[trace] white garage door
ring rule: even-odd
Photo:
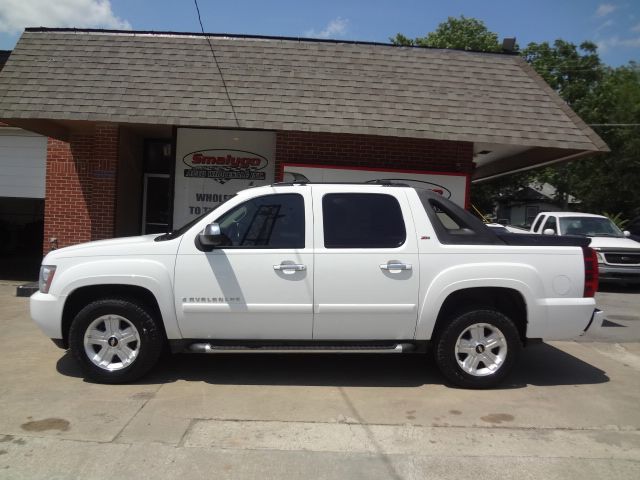
[[[46,137],[31,133],[20,129],[7,127],[0,127],[0,197],[45,198],[45,172],[47,141]]]

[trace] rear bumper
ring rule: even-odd
[[[548,298],[540,301],[539,305],[545,309],[547,321],[543,331],[531,331],[529,336],[539,338],[546,340],[568,340],[575,339],[584,334],[587,329],[590,331],[596,327],[596,323],[599,322],[598,329],[602,322],[601,314],[595,315],[596,307],[594,298],[572,298],[568,299],[558,298]]]

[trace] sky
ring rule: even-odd
[[[294,0],[198,0],[206,32],[337,39],[386,42],[398,32],[410,37],[423,36],[449,17],[463,15],[480,19],[501,38],[515,36],[521,48],[531,42],[551,41],[560,38],[578,44],[587,39],[598,44],[601,60],[612,66],[618,66],[631,60],[640,61],[640,0],[404,0],[395,2],[387,0],[324,0],[316,1]],[[193,0],[0,0],[0,49],[9,50],[13,48],[24,28],[30,26],[122,29],[192,32],[200,31]]]

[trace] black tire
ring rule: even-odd
[[[434,353],[437,366],[445,378],[454,385],[459,387],[476,389],[489,388],[495,386],[504,380],[511,372],[519,357],[522,347],[519,331],[511,319],[502,313],[490,308],[478,308],[454,315],[443,327],[436,339]],[[506,348],[497,346],[492,349],[478,346],[484,342],[476,342],[470,335],[474,325],[482,332],[496,335],[500,340],[500,345],[506,344]],[[468,354],[461,352],[456,353],[456,345],[459,338],[468,342],[480,344],[474,346],[474,353]],[[465,370],[459,362],[464,362],[468,356],[472,356],[470,364],[473,364],[473,360],[478,359],[477,367],[474,375]],[[490,361],[502,357],[501,361]],[[492,354],[491,358],[485,355]],[[460,337],[464,333],[466,337]]]
[[[132,382],[146,374],[157,362],[164,346],[164,336],[163,331],[149,312],[148,308],[131,300],[119,298],[108,298],[94,301],[85,306],[76,316],[72,322],[69,333],[69,346],[72,353],[78,362],[86,378],[96,382],[111,384]],[[110,346],[85,345],[85,335],[91,326],[94,332],[102,327],[107,328],[107,324],[99,321],[102,317],[116,322],[123,331],[138,333],[139,343],[137,339],[127,343],[126,347],[136,353],[132,360],[121,360],[116,350],[105,350],[105,359],[112,352],[110,366],[101,367],[92,361],[87,352],[88,349],[94,352],[93,358],[97,358],[102,349]],[[119,345],[110,338],[107,342],[115,343],[114,348]],[[126,366],[124,361],[130,361]],[[116,359],[120,362],[119,368]],[[109,335],[106,331],[105,337]]]

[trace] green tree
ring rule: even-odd
[[[395,37],[390,37],[389,39],[394,45],[401,46],[414,46],[415,44],[415,40],[407,37],[401,33],[397,33]]]
[[[548,42],[538,43],[531,43],[520,53],[523,57],[567,103],[578,114],[587,122],[591,120],[590,116],[593,111],[590,97],[604,77],[606,70],[597,53],[597,46],[591,42],[584,42],[578,47],[574,44],[561,40],[556,40],[551,46]]]
[[[584,42],[578,47],[574,44],[561,40],[556,40],[552,45],[547,42],[539,43],[530,43],[521,53],[523,57],[545,80],[582,119],[589,123],[595,120],[593,108],[594,103],[598,103],[594,95],[607,71],[599,59],[596,45],[590,42]],[[576,161],[561,164],[534,171],[534,179],[541,183],[549,183],[556,188],[556,201],[564,210],[568,209],[568,199],[572,193],[575,197],[577,183],[585,173],[585,162]]]
[[[598,55],[596,44],[585,42],[578,46],[562,40],[556,40],[552,46],[546,42],[539,44],[531,43],[522,52],[523,56],[550,85],[586,123],[594,125],[594,129],[608,145],[612,151],[608,154],[564,163],[533,171],[535,181],[548,182],[557,188],[556,200],[563,209],[568,209],[568,196],[573,195],[581,201],[580,210],[598,213],[606,211],[620,213],[625,219],[640,214],[637,210],[640,205],[640,150],[639,129],[636,125],[640,122],[640,70],[635,63],[613,69],[602,64]]]
[[[414,45],[426,47],[456,49],[489,52],[499,52],[503,50],[499,42],[497,34],[488,30],[486,26],[481,20],[460,16],[459,18],[449,17],[447,21],[440,23],[434,32],[430,32],[424,37],[419,37],[411,39],[400,33],[389,39],[393,44],[407,46]]]
[[[633,62],[627,65],[612,69],[607,69],[602,79],[592,92],[581,101],[584,111],[577,112],[589,123],[596,124],[592,127],[608,145],[611,150],[609,154],[567,164],[565,168],[569,170],[572,181],[572,193],[583,202],[582,209],[595,213],[609,212],[620,213],[623,219],[629,219],[640,214],[640,66]]]

